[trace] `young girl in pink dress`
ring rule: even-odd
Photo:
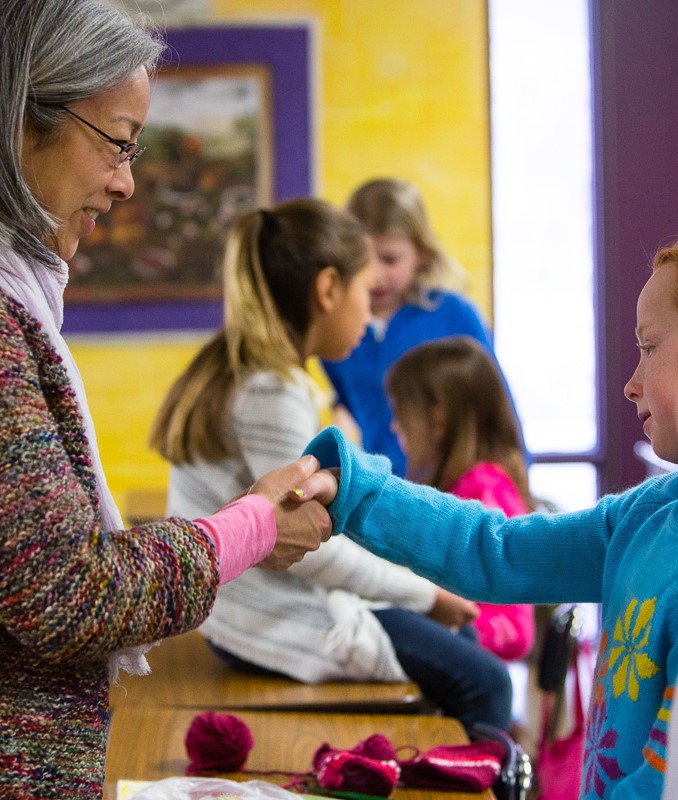
[[[510,517],[533,511],[534,502],[529,493],[527,473],[520,436],[504,385],[495,363],[479,343],[468,336],[452,336],[417,346],[403,355],[386,374],[386,388],[393,411],[393,429],[407,458],[407,479],[456,494],[459,498],[480,500],[485,506],[502,509]],[[533,649],[535,630],[534,611],[531,605],[500,605],[477,603],[481,613],[473,622],[480,644],[506,661],[522,659]]]

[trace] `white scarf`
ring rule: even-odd
[[[51,269],[40,264],[32,265],[12,251],[2,247],[0,251],[0,288],[20,303],[40,322],[52,345],[61,357],[76,396],[90,449],[92,463],[94,471],[103,529],[109,531],[120,530],[124,528],[121,516],[107,484],[98,449],[96,436],[81,375],[70,351],[60,331],[63,321],[63,293],[68,282],[68,265],[60,259],[55,268]],[[120,668],[132,674],[147,674],[151,671],[144,654],[154,645],[142,645],[118,651],[109,657],[109,675],[115,682]]]

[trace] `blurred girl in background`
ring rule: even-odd
[[[439,340],[418,346],[401,357],[387,372],[386,385],[394,416],[393,429],[401,447],[407,456],[407,478],[453,494],[463,499],[475,499],[492,508],[500,508],[510,517],[534,511],[535,503],[529,492],[527,471],[515,418],[497,367],[485,350],[472,338],[459,336]],[[532,605],[498,605],[479,603],[480,615],[474,622],[481,644],[507,661],[524,658],[532,651],[535,633],[534,612]]]
[[[393,179],[374,179],[362,185],[352,194],[347,207],[363,224],[370,236],[377,267],[375,285],[371,293],[371,322],[360,345],[343,362],[324,359],[323,366],[336,392],[337,412],[336,423],[343,427],[342,420],[356,421],[364,450],[389,456],[395,474],[405,475],[405,457],[391,429],[391,415],[383,383],[387,368],[409,349],[424,342],[452,335],[467,335],[473,337],[493,356],[491,333],[476,307],[461,294],[467,288],[468,278],[463,268],[445,253],[431,227],[420,193],[409,182]]]
[[[319,409],[321,399],[304,367],[309,356],[342,359],[357,345],[370,318],[370,292],[374,287],[375,270],[365,230],[351,214],[318,200],[296,200],[242,217],[228,240],[225,282],[226,327],[206,346],[172,388],[154,428],[153,444],[172,464],[168,499],[170,513],[205,515],[223,504],[224,499],[244,490],[264,472],[296,459],[320,428]],[[342,536],[336,536],[283,575],[252,569],[219,591],[214,609],[201,631],[228,665],[247,671],[274,671],[308,683],[338,680],[389,681],[415,680],[431,703],[470,726],[482,720],[506,729],[510,721],[511,683],[502,661],[470,639],[449,629],[463,626],[478,614],[475,605],[402,568],[369,553]]]
[[[386,386],[393,413],[393,430],[407,459],[407,478],[453,494],[463,499],[479,499],[485,506],[502,509],[509,517],[534,511],[535,503],[529,492],[527,471],[518,429],[506,390],[495,362],[479,343],[470,337],[455,336],[420,345],[407,352],[387,371]],[[477,603],[479,615],[472,623],[481,645],[506,662],[513,682],[512,735],[532,754],[536,746],[526,724],[528,667],[525,661],[535,645],[535,615],[533,605]]]

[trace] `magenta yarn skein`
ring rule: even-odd
[[[224,772],[236,772],[242,768],[253,745],[253,736],[247,724],[236,716],[220,712],[209,711],[199,714],[193,719],[185,737],[185,747],[190,760],[185,773],[190,776],[201,775],[212,775]]]
[[[396,752],[388,738],[380,734],[375,734],[360,742],[350,750],[336,750],[326,741],[313,755],[313,766],[316,772],[316,777],[321,787],[330,790],[338,790],[382,797],[388,797],[396,786],[400,773]]]

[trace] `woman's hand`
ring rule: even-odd
[[[479,616],[480,610],[477,604],[443,589],[438,588],[434,604],[428,615],[432,619],[448,627],[460,627],[473,621]]]
[[[323,541],[327,541],[332,533],[332,522],[323,504],[325,497],[328,503],[336,492],[336,480],[332,494],[332,483],[319,475],[317,458],[308,455],[289,465],[267,473],[254,484],[248,493],[265,497],[273,507],[277,529],[276,543],[272,552],[256,566],[280,572],[302,559],[306,552],[317,549]],[[309,486],[309,496],[303,497],[304,503],[293,491],[302,486]]]

